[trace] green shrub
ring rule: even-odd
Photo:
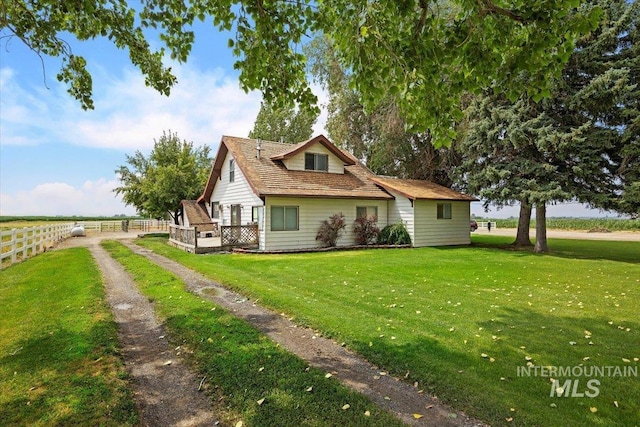
[[[393,245],[411,245],[411,238],[405,226],[401,221],[397,223],[388,225],[382,229],[378,235],[378,239],[377,240],[378,244]]]

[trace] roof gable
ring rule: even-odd
[[[198,201],[208,201],[211,197],[216,183],[220,178],[222,167],[226,159],[231,156],[235,161],[255,195],[262,198],[271,196],[345,198],[354,197],[372,199],[393,199],[393,197],[370,180],[373,174],[348,153],[344,152],[328,141],[323,135],[317,137],[296,145],[261,140],[259,152],[257,140],[253,139],[223,136],[204,191]],[[300,170],[288,170],[281,160],[297,154],[316,143],[321,143],[345,163],[344,174],[316,173]]]
[[[332,143],[323,135],[319,135],[308,140],[292,146],[291,148],[271,157],[271,160],[283,160],[291,158],[300,153],[306,151],[316,144],[321,144],[342,161],[346,165],[353,165],[357,162],[341,150]]]

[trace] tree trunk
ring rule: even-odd
[[[539,253],[549,252],[548,251],[546,232],[546,207],[545,203],[537,203],[536,206],[536,240],[534,248],[534,252]]]
[[[530,231],[530,223],[532,211],[532,205],[525,201],[521,201],[516,240],[511,245],[518,246],[533,246],[529,237]]]

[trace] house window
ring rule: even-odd
[[[211,213],[212,219],[219,219],[220,217],[220,207],[219,202],[216,201],[211,203]]]
[[[255,224],[259,223],[259,214],[260,206],[253,206],[252,209],[252,215],[251,222]]]
[[[437,219],[450,219],[452,218],[451,207],[451,203],[438,203],[437,206]]]
[[[298,206],[271,206],[271,231],[289,231],[298,230]]]
[[[229,182],[234,182],[235,174],[235,162],[232,158],[229,162]]]
[[[324,171],[328,171],[328,154],[310,153],[305,153],[305,170]]]
[[[373,216],[377,218],[378,214],[377,210],[377,206],[359,206],[357,207],[356,208],[356,218],[369,218]]]

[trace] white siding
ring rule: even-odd
[[[218,201],[222,207],[219,220],[221,225],[231,225],[231,214],[230,204],[241,204],[241,224],[244,225],[251,222],[252,206],[263,206],[262,200],[254,194],[242,172],[236,162],[235,167],[234,182],[229,183],[229,165],[230,155],[228,153],[222,166],[221,179],[217,181],[213,190],[211,198],[208,202]]]
[[[415,244],[414,225],[414,209],[409,199],[397,193],[389,191],[396,199],[389,201],[389,211],[388,224],[394,224],[400,222],[404,223],[411,237],[413,243]]]
[[[415,226],[416,233],[413,243],[415,247],[423,246],[459,245],[470,244],[470,230],[469,226],[470,212],[470,203],[465,201],[452,201],[416,200],[414,203],[416,221]],[[451,203],[451,219],[437,219],[437,203]]]
[[[345,216],[346,226],[342,235],[337,242],[337,246],[355,245],[355,237],[353,231],[353,225],[356,218],[356,206],[376,206],[378,210],[378,226],[381,228],[387,225],[387,202],[383,200],[343,199],[290,198],[268,197],[266,201],[264,243],[259,247],[264,250],[283,250],[319,247],[323,244],[315,239],[318,230],[323,220],[328,219],[332,214],[341,213]],[[299,231],[271,231],[271,206],[298,206],[298,221]]]
[[[284,160],[284,163],[287,169],[292,170],[305,170],[305,153],[307,152],[311,153],[328,154],[328,172],[331,173],[344,174],[344,163],[323,145],[320,143],[315,143],[304,152],[299,153],[291,158]],[[320,174],[324,172],[316,172]]]

